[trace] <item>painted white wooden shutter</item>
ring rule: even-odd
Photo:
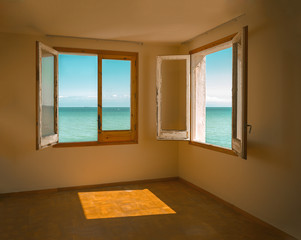
[[[190,55],[175,55],[173,56],[157,56],[157,72],[156,89],[157,111],[157,140],[190,140]],[[185,60],[186,64],[186,130],[180,130],[176,129],[170,130],[162,129],[162,83],[164,80],[162,77],[162,61],[169,61],[172,60]]]
[[[191,141],[201,142],[205,142],[206,118],[206,56],[202,52],[191,54]]]
[[[36,105],[37,111],[37,149],[41,149],[58,143],[58,52],[52,48],[45,45],[39,42],[36,43],[37,58],[37,107]]]

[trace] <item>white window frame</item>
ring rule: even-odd
[[[232,47],[232,43],[233,42],[229,41],[218,45],[204,50],[193,54],[191,54],[191,141],[201,143],[205,143],[206,119],[206,59],[205,61],[207,55]]]
[[[172,56],[157,56],[157,76],[156,89],[157,111],[157,140],[190,140],[190,55],[174,55]],[[186,66],[186,130],[170,130],[162,129],[162,80],[163,82],[162,75],[162,61],[168,61],[171,60],[185,60]]]
[[[37,149],[41,149],[58,143],[58,122],[57,124],[58,116],[58,73],[57,75],[58,67],[58,52],[55,50],[45,45],[38,41],[36,44],[37,52],[36,50],[37,64],[37,82],[36,86],[37,90],[37,99],[36,110],[37,114],[36,115],[37,119],[36,130],[37,134],[36,147]],[[48,52],[50,54],[54,56],[54,97],[53,95],[54,101],[54,134],[47,136],[42,137],[42,93],[43,95],[42,86],[42,51]]]

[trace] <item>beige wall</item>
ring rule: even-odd
[[[246,15],[237,21],[222,26],[199,37],[182,48],[183,51],[193,49],[237,31],[245,24],[249,24],[249,97],[248,122],[254,126],[252,132],[248,137],[248,160],[243,160],[239,158],[190,145],[186,143],[179,143],[179,176],[191,182],[271,224],[301,239],[301,143],[300,139],[301,131],[300,125],[301,121],[300,112],[301,95],[300,72],[301,61],[300,34],[300,4],[296,1],[250,1],[246,8]]]
[[[140,45],[127,43],[57,38],[46,38],[22,35],[0,34],[0,64],[1,68],[0,95],[0,193],[10,192],[92,184],[169,177],[177,176],[177,142],[157,142],[156,137],[156,115],[155,90],[156,74],[156,55],[172,54],[177,48],[171,45]],[[36,79],[35,72],[35,43],[36,39],[51,46],[56,46],[129,51],[139,51],[139,144],[113,146],[98,146],[71,148],[51,148],[35,151],[35,83]]]
[[[235,22],[226,24],[201,36],[179,49],[182,53],[235,32],[245,24],[249,24],[249,122],[254,126],[248,141],[248,161],[191,145],[185,142],[172,142],[156,141],[155,70],[156,55],[173,54],[178,52],[178,47],[166,44],[146,44],[142,46],[128,43],[124,43],[56,38],[46,38],[21,35],[0,34],[0,193],[8,192],[123,181],[167,177],[178,175],[271,224],[301,239],[301,192],[301,157],[300,74],[300,5],[298,0],[284,1],[247,1],[246,15]],[[49,149],[35,151],[35,40],[54,46],[61,46],[133,51],[139,51],[139,144],[131,145]]]

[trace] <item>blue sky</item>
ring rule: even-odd
[[[97,75],[98,69],[97,56],[59,54],[59,107],[97,107],[97,93],[98,86]],[[206,107],[231,107],[232,103],[232,47],[218,52],[210,54],[206,56]],[[103,68],[102,73],[103,107],[130,107],[130,61],[118,60],[103,60],[102,64]]]
[[[232,48],[229,48],[210,54],[206,56],[206,107],[232,107]]]
[[[130,94],[131,62],[123,60],[102,60],[102,67],[103,68],[102,75],[102,96],[103,100],[102,101],[103,107],[130,107]]]
[[[98,69],[98,61],[97,56],[59,54],[59,107],[97,107],[98,85],[97,75]],[[130,61],[116,60],[103,60],[102,64],[103,66],[102,75],[103,103],[103,107],[130,107]]]

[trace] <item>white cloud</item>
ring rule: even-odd
[[[207,96],[206,99],[207,102],[223,103],[227,103],[231,102],[231,97],[223,97],[223,98],[221,97]]]
[[[102,96],[103,100],[113,100],[111,101],[119,100],[117,101],[122,100],[126,100],[130,99],[130,96],[126,94],[119,94],[113,93],[115,94],[105,94]]]
[[[59,98],[63,98],[76,99],[95,99],[98,97],[96,96],[59,96]]]

